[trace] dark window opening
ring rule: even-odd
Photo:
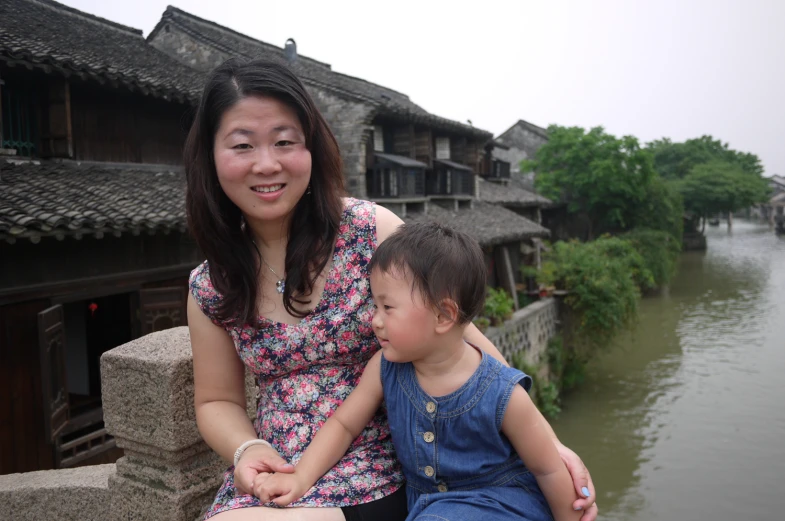
[[[37,107],[38,95],[37,91],[32,84],[19,83],[4,78],[4,84],[0,85],[0,112],[2,116],[2,127],[0,148],[15,149],[18,156],[36,156],[38,152],[39,131]]]

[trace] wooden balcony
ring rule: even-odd
[[[408,199],[425,197],[425,164],[410,158],[388,154],[376,153],[374,161],[374,166],[366,172],[366,185],[368,197],[374,199]]]
[[[509,179],[511,176],[511,166],[509,162],[496,159],[493,159],[491,165],[490,171],[486,177],[489,179]]]
[[[467,166],[447,160],[434,160],[434,167],[433,171],[428,173],[426,185],[426,194],[432,196],[474,196],[474,172]]]

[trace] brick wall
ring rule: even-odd
[[[368,104],[346,99],[325,90],[309,86],[308,90],[335,135],[340,148],[344,165],[344,172],[347,189],[352,196],[363,198],[367,197],[365,177],[366,169],[366,143],[371,131],[370,123],[373,117],[374,106]]]

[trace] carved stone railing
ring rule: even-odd
[[[165,519],[172,521],[191,521],[197,518],[212,499],[219,485],[221,472],[226,466],[202,439],[197,429],[193,401],[194,392],[192,355],[188,328],[178,327],[146,336],[107,352],[101,358],[102,390],[106,426],[126,455],[117,461],[117,473],[109,478],[112,519],[133,520]]]

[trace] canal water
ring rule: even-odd
[[[763,520],[785,519],[785,237],[777,237],[768,226],[737,220],[730,234],[725,225],[707,229],[708,251],[683,253],[678,274],[664,295],[642,299],[639,325],[591,364],[585,382],[564,399],[562,416],[552,424],[562,441],[581,455],[589,467],[598,490],[599,519],[632,521]]]

